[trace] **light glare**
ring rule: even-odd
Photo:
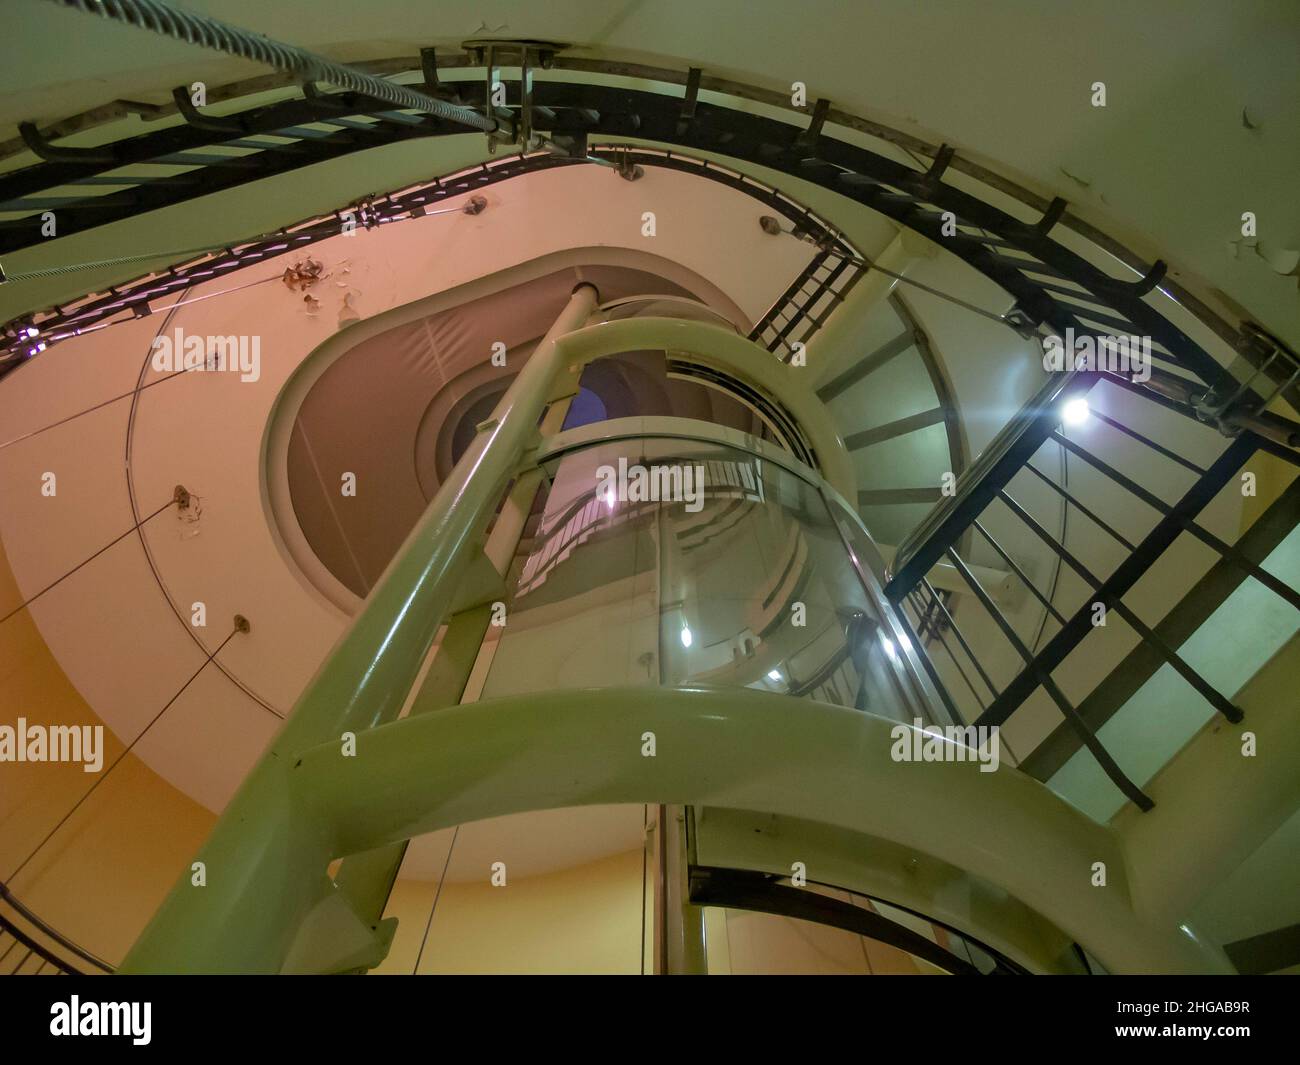
[[[1062,420],[1066,425],[1077,426],[1087,421],[1090,415],[1090,408],[1086,399],[1079,397],[1069,400],[1062,408]]]

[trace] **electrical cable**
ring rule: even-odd
[[[202,665],[189,677],[138,735],[129,743],[60,820],[54,826],[10,875],[4,879],[10,884],[61,828],[125,758],[215,657],[238,632],[245,631],[238,623],[212,652],[208,653]]]
[[[1019,332],[1015,325],[1005,316],[989,311],[930,286],[880,266],[865,256],[859,257],[846,257],[846,261],[854,265],[878,271],[900,282],[919,289],[978,315]]]
[[[178,502],[178,497],[174,496],[168,502],[140,520],[114,539],[22,603],[0,619],[1,624],[13,617],[60,583],[139,528],[168,507]]]
[[[166,375],[132,390],[113,397],[39,428],[0,443],[0,450],[33,437],[53,428],[95,411],[120,400],[137,394],[144,389],[151,387],[191,371],[187,370],[178,370]]]
[[[427,942],[432,922],[445,880],[460,827],[458,824],[454,830],[445,861],[442,874],[439,880],[424,933],[413,970],[412,975],[417,974],[419,967]]]
[[[83,272],[107,266],[122,265],[154,259],[204,254],[226,249],[227,245],[219,244],[202,247],[152,252],[45,268],[29,271],[5,274],[7,283],[35,280],[71,273]]]

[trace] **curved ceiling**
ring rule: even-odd
[[[136,745],[136,754],[175,786],[214,810],[222,807],[347,622],[344,607],[319,591],[318,560],[279,535],[270,514],[286,493],[283,471],[267,473],[266,457],[289,450],[276,436],[293,424],[272,414],[312,383],[337,354],[399,325],[577,264],[603,263],[652,269],[744,321],[758,319],[813,253],[803,242],[769,237],[757,224],[758,206],[745,194],[671,170],[632,184],[596,166],[545,171],[484,190],[489,206],[477,215],[430,216],[320,242],[311,251],[329,277],[316,287],[318,308],[284,285],[284,260],[262,262],[191,288],[184,304],[131,320],[63,342],[6,377],[0,390],[0,422],[18,436],[143,385],[159,385],[0,449],[4,546],[23,595],[32,595],[163,504],[182,483],[197,497],[196,507],[183,517],[171,506],[31,606],[32,616],[69,679],[118,736],[136,737],[229,632],[235,613],[249,618],[253,631],[233,639]],[[232,373],[185,373],[163,384],[152,362],[152,340],[180,328],[186,335],[219,336],[257,331],[261,353],[260,375],[253,381]],[[650,253],[638,222],[646,202],[658,212],[661,225]],[[48,470],[58,471],[59,492],[48,498],[28,489]],[[206,604],[207,627],[191,625],[192,605]],[[570,219],[583,218],[580,247]],[[296,372],[315,351],[309,373]]]
[[[475,425],[485,420],[581,280],[595,284],[604,302],[650,293],[687,296],[692,293],[653,273],[624,266],[587,265],[529,280],[369,337],[332,361],[302,398],[297,410],[279,409],[276,416],[293,418],[286,455],[267,456],[273,464],[285,463],[293,514],[275,517],[294,522],[331,574],[361,600],[372,588],[475,433]],[[637,373],[634,387],[625,380],[637,367],[627,360],[604,360],[585,371],[580,383],[605,400],[600,417],[688,413],[688,389],[705,399],[722,394],[683,384],[675,390],[677,402],[655,410],[654,393],[668,388],[663,357],[659,356],[658,374]],[[350,472],[367,493],[365,508],[350,507],[339,496],[339,475]],[[708,421],[719,421],[717,404],[689,412]],[[500,344],[503,366],[484,357]],[[756,432],[751,416],[735,427]],[[590,258],[598,263],[601,253],[593,248]]]
[[[1296,277],[1278,275],[1269,261],[1300,245],[1300,208],[1292,192],[1300,161],[1300,77],[1293,59],[1300,43],[1300,21],[1290,0],[1191,4],[1162,0],[1137,5],[1114,1],[1051,10],[1017,0],[989,4],[929,3],[696,4],[675,0],[596,6],[572,0],[543,6],[505,0],[490,6],[456,0],[432,7],[412,0],[376,0],[364,7],[327,0],[303,12],[241,0],[189,5],[243,26],[349,61],[407,54],[432,45],[455,47],[469,38],[530,38],[570,43],[569,55],[701,67],[708,73],[786,93],[795,80],[807,83],[809,101],[825,96],[838,106],[936,143],[947,143],[1046,196],[1063,195],[1074,210],[1151,259],[1161,255],[1173,263],[1171,275],[1223,296],[1294,344],[1300,343]],[[0,70],[0,122],[49,121],[117,99],[165,99],[171,86],[201,79],[215,85],[264,72],[259,67],[33,1],[12,5],[9,32],[30,43]],[[339,167],[314,189],[297,187],[293,202],[331,206],[379,186],[394,187],[432,151],[426,145],[388,154],[396,181],[375,181],[375,167]],[[481,136],[434,148],[444,169],[482,155]],[[281,205],[240,216],[242,235],[259,230],[290,202],[281,183]],[[1240,240],[1240,215],[1249,209],[1260,219],[1257,246]],[[139,248],[137,237],[157,228],[118,226],[114,239]],[[1105,108],[1092,106],[1092,85],[1101,80],[1108,88]],[[46,263],[48,247],[14,260]],[[230,239],[229,215],[212,235]]]
[[[486,215],[426,219],[312,247],[333,275],[320,307],[307,309],[279,285],[283,259],[239,271],[255,288],[69,341],[5,379],[0,398],[6,441],[137,386],[161,383],[148,366],[151,341],[165,327],[225,335],[254,321],[264,343],[264,376],[256,383],[196,374],[0,450],[4,545],[24,595],[41,588],[166,501],[176,482],[194,491],[197,506],[184,516],[167,509],[31,608],[42,634],[87,702],[162,776],[214,811],[221,808],[345,623],[345,609],[306,573],[312,562],[270,516],[285,488],[266,460],[279,444],[274,415],[317,377],[297,372],[341,335],[438,314],[453,302],[485,297],[500,272],[526,282],[574,265],[565,254],[626,268],[649,255],[636,223],[648,207],[662,218],[653,254],[684,291],[696,277],[735,320],[758,321],[814,254],[807,244],[763,234],[752,199],[672,172],[628,184],[595,167],[569,167],[490,190]],[[841,109],[961,152],[1045,197],[1064,196],[1073,211],[1148,258],[1170,259],[1173,277],[1300,344],[1296,277],[1275,270],[1279,254],[1300,246],[1300,208],[1293,194],[1300,156],[1299,20],[1292,2],[1096,4],[1044,14],[1036,3],[737,3],[631,2],[602,7],[573,0],[553,4],[322,0],[309,8],[192,0],[187,6],[348,61],[404,55],[484,37],[572,41],[565,56],[689,67],[784,94],[796,80]],[[977,453],[1042,378],[1040,352],[1022,337],[912,290],[853,315],[845,345],[880,362],[825,401],[842,434],[873,438],[853,455],[860,489],[880,497],[913,487],[890,480],[890,471],[909,470],[924,484],[958,452],[931,404],[942,382],[961,405],[969,451]],[[397,143],[127,220],[4,257],[7,270],[230,242],[488,158],[481,135]],[[262,68],[35,2],[23,0],[6,12],[9,37],[25,43],[0,69],[0,139],[21,121],[49,122],[118,99],[161,103],[175,84],[221,84],[265,73]],[[877,212],[794,176],[723,160],[807,203],[874,259],[893,246],[895,228]],[[908,254],[909,275],[997,312],[1008,295],[951,255]],[[1,318],[139,274],[139,265],[0,287]],[[569,839],[579,858],[636,844],[636,811],[603,811]],[[544,812],[515,822],[524,870],[545,871],[557,862],[554,848],[531,846],[556,820]],[[914,522],[900,507],[866,505],[873,532],[894,541]],[[445,842],[430,838],[415,843],[404,875],[435,878]],[[1161,308],[1225,363],[1232,355],[1185,314]],[[235,612],[252,618],[253,632],[221,644]],[[1261,220],[1256,244],[1236,239],[1244,210]],[[56,499],[29,490],[52,467],[61,479]],[[207,630],[188,624],[192,603],[208,606]],[[677,87],[604,77],[630,87],[680,93]],[[1107,83],[1106,108],[1090,103],[1095,81]],[[107,127],[69,140],[84,146],[110,135]],[[22,152],[0,159],[4,171],[33,161]],[[187,293],[198,298],[224,290],[216,280]],[[220,645],[215,665],[184,685]],[[917,431],[881,432],[911,419]]]

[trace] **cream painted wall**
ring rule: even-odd
[[[123,750],[123,741],[108,728],[104,732],[104,767],[99,774],[86,774],[80,764],[0,762],[0,876],[28,908],[69,939],[112,964],[118,962],[206,835],[215,819],[209,812],[177,790],[130,753],[104,777]],[[0,625],[0,724],[13,726],[21,716],[33,725],[104,725],[64,675],[25,610]],[[22,602],[4,554],[0,551],[0,617]],[[15,878],[12,873],[87,791],[100,779],[104,782]]]
[[[375,972],[379,974],[412,973],[428,926],[428,932],[418,970],[420,974],[638,974],[642,966],[642,851],[638,849],[553,873],[516,879],[507,875],[506,887],[493,887],[487,873],[472,881],[442,883],[400,880],[396,886],[385,915],[399,918],[399,929],[389,957]]]
[[[706,909],[706,933],[709,975],[944,975],[938,969],[896,947],[834,927],[788,917],[756,912],[710,907]],[[830,892],[843,901],[852,901],[846,893]]]

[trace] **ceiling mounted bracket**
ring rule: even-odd
[[[523,155],[546,146],[545,139],[534,132],[534,73],[537,68],[548,69],[552,67],[555,54],[567,46],[551,42],[532,40],[472,40],[462,43],[473,59],[484,65],[484,115],[497,123],[497,129],[487,134],[489,152],[494,152],[499,144],[517,145]],[[520,98],[517,111],[509,107],[504,100],[504,83],[499,77],[500,63],[513,60],[520,70]],[[421,52],[422,64],[425,59],[426,50]],[[502,98],[499,103],[495,99],[499,91]]]
[[[809,126],[796,137],[794,146],[798,151],[814,155],[816,147],[821,135],[822,129],[830,108],[830,101],[826,98],[819,98],[814,106]]]
[[[1003,321],[1022,338],[1029,340],[1036,340],[1041,338],[1039,332],[1044,316],[1037,316],[1027,311],[1018,300],[1015,305],[1003,316]]]
[[[92,148],[72,148],[56,146],[44,137],[33,122],[20,122],[18,127],[22,140],[29,150],[45,162],[101,165],[118,163],[118,157],[110,147]]]
[[[702,73],[701,68],[690,67],[688,73],[685,94],[677,123],[676,131],[678,136],[684,135],[693,123],[696,113],[698,101],[698,95]]]
[[[1130,290],[1133,295],[1139,297],[1144,296],[1155,289],[1165,277],[1167,272],[1167,263],[1157,258],[1146,274],[1140,280],[1130,283]]]
[[[436,50],[432,47],[420,49],[421,68],[424,80],[424,91],[432,95],[437,95],[442,91],[439,80],[437,67]]]
[[[636,181],[642,178],[645,172],[643,168],[633,162],[626,148],[617,155],[616,171],[621,178],[628,181]]]
[[[1041,237],[1046,237],[1063,215],[1069,203],[1061,197],[1054,197],[1040,219],[1033,227],[1034,232]]]
[[[180,114],[188,125],[208,132],[229,133],[239,136],[246,134],[248,130],[243,123],[237,120],[203,115],[192,102],[189,89],[184,86],[177,86],[172,89],[172,97]]]
[[[955,148],[943,143],[939,148],[930,167],[921,180],[922,188],[931,192],[939,186],[943,175],[946,171],[955,155]]]

